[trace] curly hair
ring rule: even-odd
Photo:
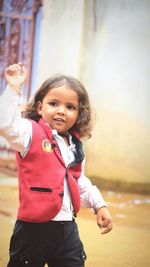
[[[37,91],[31,101],[30,101],[24,106],[24,110],[22,111],[22,115],[24,118],[28,118],[34,120],[38,122],[41,117],[38,113],[37,110],[37,106],[39,101],[43,102],[42,101],[45,96],[50,90],[58,87],[65,84],[69,87],[68,88],[73,90],[77,93],[78,97],[79,105],[79,114],[77,120],[75,124],[70,130],[72,131],[76,131],[80,136],[81,137],[91,137],[91,131],[92,127],[91,118],[91,109],[88,94],[85,88],[82,83],[75,78],[74,78],[70,76],[59,75],[59,74],[53,76],[45,81]]]

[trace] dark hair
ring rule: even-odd
[[[42,101],[45,96],[50,90],[58,87],[65,84],[71,89],[75,91],[76,92],[78,96],[79,106],[79,113],[78,118],[74,126],[70,130],[76,131],[80,136],[81,137],[86,136],[91,137],[91,111],[88,94],[85,88],[81,83],[81,82],[74,78],[70,76],[59,75],[55,75],[48,79],[47,79],[37,91],[34,96],[32,100],[27,103],[24,110],[22,111],[22,115],[23,117],[32,119],[38,122],[41,117],[37,112],[37,105],[39,101],[43,102]]]

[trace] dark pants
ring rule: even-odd
[[[10,260],[7,267],[21,267],[25,266],[36,267],[43,267],[47,263],[49,267],[84,267],[84,263],[86,259],[86,255],[84,251],[83,245],[79,237],[79,235],[76,222],[74,220],[70,222],[56,222],[52,221],[45,223],[30,223],[17,220],[15,226],[14,231],[10,243]]]

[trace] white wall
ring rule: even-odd
[[[78,72],[78,67],[80,60],[80,50],[82,34],[83,7],[83,0],[67,0],[63,1],[59,0],[54,1],[52,0],[45,0],[43,8],[43,18],[41,28],[41,40],[39,58],[40,56],[39,65],[39,72],[38,85],[51,75],[58,73],[68,74],[70,75],[77,76]]]
[[[84,40],[84,52],[82,68],[82,79],[89,89],[93,103],[96,109],[97,115],[96,125],[93,138],[88,145],[88,157],[87,172],[92,175],[104,177],[116,180],[117,179],[128,181],[141,182],[150,182],[150,142],[149,138],[150,130],[150,92],[149,88],[150,84],[150,62],[149,58],[150,38],[150,1],[113,1],[97,1],[97,8],[96,12],[97,20],[96,31],[91,27],[92,23],[92,1],[86,1],[86,8]]]

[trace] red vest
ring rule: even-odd
[[[67,168],[64,162],[59,149],[57,143],[52,136],[52,131],[48,125],[41,119],[38,123],[31,120],[32,124],[32,139],[31,143],[30,148],[26,156],[23,158],[20,157],[19,153],[16,154],[18,166],[19,184],[19,197],[20,205],[18,211],[18,219],[31,222],[46,222],[50,220],[56,216],[60,210],[62,205],[64,190],[64,177],[66,176],[75,213],[79,212],[80,206],[80,197],[77,179],[81,176],[82,161],[84,157],[82,148],[82,144],[78,138],[74,134],[72,137],[74,142],[76,146],[76,151],[75,160]]]

